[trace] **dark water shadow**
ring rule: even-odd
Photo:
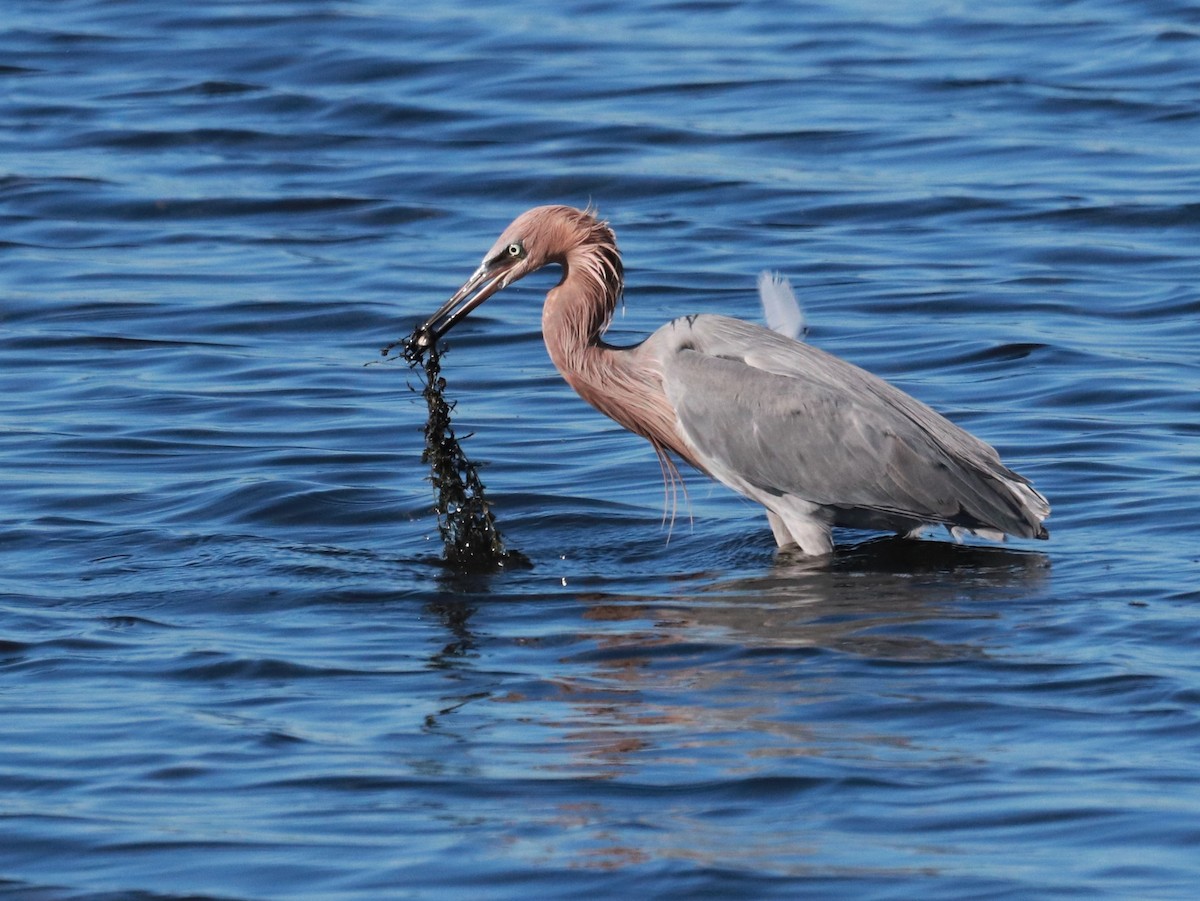
[[[972,545],[940,540],[915,540],[889,535],[869,539],[839,548],[829,560],[830,569],[859,570],[900,573],[957,572],[967,577],[981,573],[995,573],[1001,582],[1000,573],[1015,571],[1024,572],[1030,569],[1050,570],[1050,557],[1043,552],[1008,548],[1003,545]],[[776,564],[780,566],[794,565],[803,561],[791,550],[782,550],[777,555]]]
[[[474,604],[459,599],[451,599],[431,602],[426,608],[439,622],[447,633],[447,644],[431,656],[429,663],[432,668],[446,668],[462,666],[464,662],[478,646],[478,639],[469,627],[470,620],[477,608]]]

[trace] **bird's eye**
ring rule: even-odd
[[[506,252],[509,257],[513,259],[520,259],[524,257],[525,253],[525,248],[521,242],[513,242],[508,245]]]

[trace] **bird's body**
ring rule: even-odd
[[[419,343],[431,343],[494,292],[542,266],[555,262],[563,267],[563,279],[548,293],[543,312],[543,334],[551,359],[569,384],[589,403],[626,428],[648,439],[667,467],[671,453],[765,507],[778,545],[796,544],[807,555],[831,552],[831,526],[890,530],[913,535],[931,523],[995,538],[1012,535],[1045,539],[1049,504],[1025,479],[1003,466],[995,450],[904,392],[864,370],[784,334],[748,322],[712,314],[687,316],[667,322],[641,344],[622,349],[601,340],[623,288],[623,268],[611,229],[588,212],[556,206],[531,209],[510,224],[469,281],[413,337]],[[798,330],[800,320],[783,313],[781,331]]]

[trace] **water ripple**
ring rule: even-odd
[[[6,515],[0,525],[0,800],[0,898],[209,899],[436,897],[1190,897],[1197,879],[1197,519],[1200,403],[1197,399],[1197,16],[1186,4],[896,5],[684,2],[395,8],[372,0],[160,8],[92,0],[46,5],[18,0],[7,7],[0,70],[0,442]],[[919,543],[847,532],[830,562],[777,553],[760,510],[695,476],[672,496],[648,447],[591,411],[555,374],[538,334],[546,274],[513,286],[456,331],[444,363],[457,418],[511,542],[535,560],[532,571],[468,577],[441,567],[420,444],[424,409],[404,367],[364,364],[449,296],[516,212],[541,202],[595,203],[618,230],[629,287],[609,337],[633,344],[670,317],[706,311],[759,319],[754,277],[764,267],[789,275],[807,311],[811,342],[882,374],[991,442],[1052,499],[1051,542],[959,546],[939,535]]]

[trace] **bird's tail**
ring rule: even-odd
[[[1048,501],[1043,495],[1026,482],[1003,478],[1004,483],[1018,500],[1028,515],[1028,520],[1031,527],[1031,537],[1042,539],[1048,538],[1048,532],[1042,522],[1050,515],[1051,509]]]

